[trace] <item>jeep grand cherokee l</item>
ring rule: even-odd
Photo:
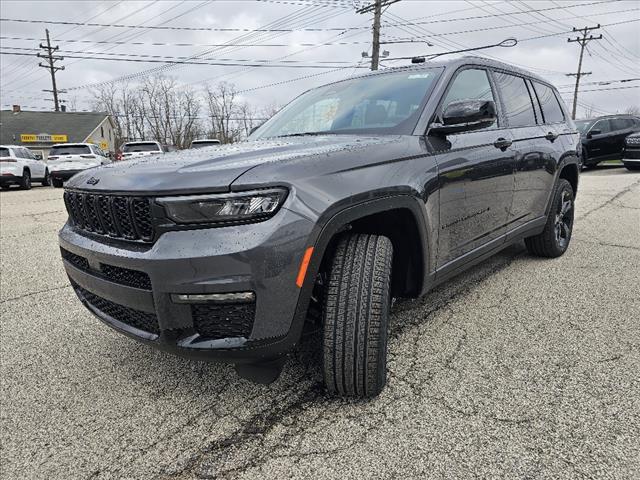
[[[377,395],[385,385],[389,313],[392,297],[415,297],[522,238],[533,255],[556,258],[565,252],[570,242],[574,216],[574,200],[578,185],[579,137],[555,88],[541,78],[502,63],[472,57],[380,71],[326,85],[304,93],[254,132],[246,142],[209,149],[183,151],[107,166],[73,177],[64,195],[69,217],[59,236],[64,265],[78,298],[104,323],[129,336],[163,350],[194,358],[231,362],[241,376],[265,383],[276,380],[287,354],[299,343],[304,324],[319,318],[317,327],[323,329],[323,370],[327,389],[334,394],[365,397]]]
[[[640,132],[640,118],[630,115],[614,115],[600,117],[593,119],[576,121],[576,127],[581,132],[582,154],[582,165],[586,167],[594,167],[602,161],[609,160],[618,160],[622,158],[623,151],[625,147],[625,138],[635,132]]]

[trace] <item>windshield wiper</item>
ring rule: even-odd
[[[316,132],[304,132],[281,135],[272,138],[292,137],[309,136],[315,136],[333,134],[335,133],[328,131],[318,131]]]

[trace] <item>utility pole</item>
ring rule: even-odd
[[[592,40],[599,40],[603,38],[601,33],[597,38],[590,34],[591,30],[596,30],[600,28],[600,23],[596,27],[585,27],[582,29],[573,28],[573,32],[582,32],[582,37],[576,37],[575,39],[569,38],[568,43],[578,42],[581,47],[577,73],[566,74],[569,76],[576,76],[576,81],[574,93],[572,113],[572,119],[575,119],[576,113],[579,85],[581,77],[587,75],[592,74],[592,72],[582,72],[582,64],[584,51],[588,42]]]
[[[59,50],[59,46],[52,47],[50,41],[49,30],[46,28],[46,38],[47,42],[46,45],[40,44],[39,47],[45,51],[45,53],[38,53],[37,56],[46,60],[47,64],[39,63],[39,66],[47,69],[50,71],[52,82],[52,88],[51,92],[53,96],[55,110],[56,112],[60,111],[60,106],[58,96],[58,90],[57,90],[55,73],[59,70],[64,70],[65,66],[55,66],[55,62],[63,60],[64,57],[52,55],[55,51]]]
[[[380,30],[382,11],[383,7],[386,7],[401,0],[374,0],[374,3],[371,4],[356,10],[356,13],[362,14],[374,11],[374,17],[372,30],[373,34],[372,45],[371,66],[371,70],[378,70],[380,54]]]

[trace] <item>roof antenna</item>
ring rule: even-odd
[[[445,55],[475,51],[496,47],[505,47],[507,48],[516,46],[518,42],[516,38],[507,38],[501,42],[494,44],[471,48],[453,51],[437,53],[423,56],[405,57],[398,57],[387,60],[403,60],[410,59],[412,64],[416,64],[425,63],[427,59],[432,60],[437,57]]]

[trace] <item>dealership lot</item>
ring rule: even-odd
[[[316,338],[310,338],[291,360],[277,384],[259,387],[236,377],[231,367],[183,360],[148,348],[110,330],[82,308],[68,284],[59,257],[55,234],[66,219],[60,190],[45,188],[0,193],[1,282],[2,476],[8,478],[265,478],[424,477],[631,478],[640,470],[640,300],[636,294],[640,280],[640,175],[621,168],[601,168],[583,173],[577,201],[577,217],[572,244],[566,255],[553,261],[530,258],[521,247],[510,248],[418,300],[398,302],[393,309],[388,386],[379,398],[368,402],[333,400],[323,395]]]

